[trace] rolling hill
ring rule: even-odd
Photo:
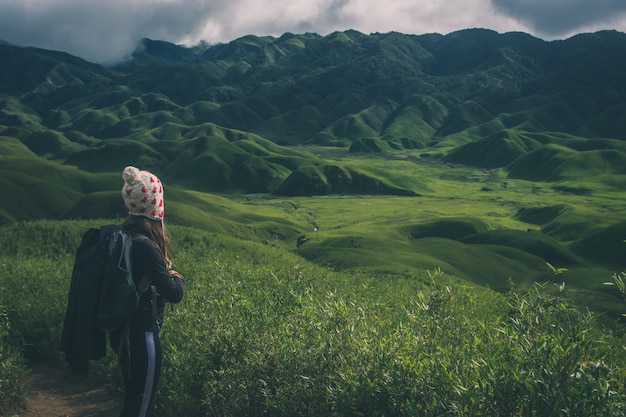
[[[298,249],[302,256],[335,267],[386,263],[424,267],[449,266],[455,275],[472,278],[489,264],[496,269],[486,274],[494,288],[506,285],[500,275],[517,273],[536,276],[546,261],[574,268],[623,268],[623,192],[626,180],[626,34],[614,31],[581,34],[565,40],[547,42],[525,34],[474,29],[445,34],[362,33],[351,30],[325,35],[287,33],[277,38],[249,35],[224,44],[187,47],[145,38],[128,60],[106,68],[64,53],[0,44],[0,194],[7,197],[0,202],[0,225],[35,219],[114,218],[123,215],[115,201],[121,169],[130,163],[159,173],[169,187],[168,201],[174,222],[268,242],[279,238],[293,243],[303,231],[326,226],[325,231]],[[335,202],[313,211],[299,198],[336,196]],[[377,205],[358,209],[361,196],[377,197]],[[398,208],[384,209],[388,197]],[[430,207],[416,215],[413,206]],[[385,247],[396,254],[392,260],[385,252]],[[398,198],[413,199],[400,204]]]
[[[48,283],[66,281],[73,251],[86,226],[121,220],[126,214],[120,197],[121,169],[130,164],[156,172],[165,184],[166,216],[176,243],[176,270],[189,271],[193,313],[215,310],[195,306],[225,307],[213,315],[221,326],[223,317],[234,317],[233,334],[261,341],[275,317],[292,345],[294,328],[309,325],[327,358],[329,333],[345,335],[344,317],[369,318],[391,331],[387,339],[416,352],[405,340],[421,342],[423,338],[402,338],[404,326],[394,323],[397,312],[408,313],[409,325],[431,323],[426,339],[436,351],[449,323],[454,337],[469,326],[494,330],[475,316],[477,301],[495,315],[492,290],[516,297],[516,290],[542,283],[519,302],[533,326],[543,320],[528,306],[534,305],[557,331],[571,309],[556,298],[535,298],[535,291],[554,292],[595,313],[608,327],[604,335],[623,329],[625,306],[619,289],[605,284],[626,268],[626,33],[602,31],[549,42],[525,34],[473,29],[447,34],[362,33],[351,30],[326,35],[286,33],[279,37],[249,35],[224,44],[187,47],[144,38],[130,58],[107,68],[64,53],[0,43],[0,232],[5,280],[0,285],[26,295],[30,279],[39,295],[41,276],[56,268]],[[192,320],[178,309],[184,341],[207,320]],[[341,301],[341,294],[368,294],[366,309]],[[58,328],[58,320],[46,313],[34,332]],[[369,343],[359,329],[357,348],[371,357]],[[559,336],[557,353],[580,347]],[[319,301],[331,327],[311,315]],[[302,372],[290,372],[310,392],[310,381]],[[508,324],[513,302],[496,313]],[[498,326],[493,332],[508,343],[515,339]],[[189,351],[206,359],[208,351],[193,344]],[[259,318],[261,333],[248,326],[251,316]],[[604,362],[584,361],[603,374]],[[263,313],[250,315],[256,298]],[[297,357],[316,343],[296,347]],[[525,352],[527,330],[522,319],[522,342]],[[49,334],[34,339],[40,349]],[[274,309],[283,301],[289,315]],[[584,343],[591,333],[575,331]],[[417,306],[427,320],[414,319]],[[294,305],[307,314],[294,317]],[[452,320],[438,313],[453,310]],[[244,315],[232,315],[234,304]],[[264,353],[268,349],[238,349]],[[363,386],[371,387],[369,374]]]
[[[624,174],[624,141],[626,137],[626,56],[626,34],[611,31],[583,34],[561,41],[546,42],[523,33],[500,33],[475,28],[445,35],[365,34],[351,30],[327,35],[287,33],[278,38],[249,35],[223,45],[201,44],[191,48],[145,38],[130,59],[111,67],[103,67],[64,53],[0,44],[0,135],[5,143],[19,141],[39,157],[93,172],[112,172],[131,162],[162,172],[185,187],[214,192],[272,192],[297,187],[296,179],[309,180],[302,170],[322,171],[327,163],[301,147],[311,145],[347,149],[354,154],[412,152],[422,158],[436,158],[452,163],[487,168],[503,168],[515,177],[549,181]],[[419,191],[394,184],[381,188],[373,178],[360,193],[387,193],[391,188],[408,195]],[[324,192],[344,192],[338,184]],[[596,160],[582,167],[578,161]]]

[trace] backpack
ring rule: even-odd
[[[68,297],[68,301],[61,340],[61,350],[64,351],[71,368],[76,372],[87,373],[89,360],[102,358],[106,353],[106,333],[125,326],[137,309],[141,294],[136,287],[132,275],[132,249],[133,235],[126,233],[121,225],[112,224],[90,229],[85,233],[76,253]],[[143,282],[149,278],[145,277],[141,282],[142,292],[147,287]]]
[[[95,261],[102,265],[99,275],[95,279],[101,279],[100,289],[95,316],[95,324],[106,331],[112,331],[126,324],[130,319],[137,309],[140,297],[132,276],[132,259],[131,255],[133,236],[125,232],[121,227],[116,227],[109,233],[101,234],[100,247],[97,255],[101,258]]]

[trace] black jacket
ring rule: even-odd
[[[152,304],[153,300],[151,289],[147,289],[141,296],[138,310],[131,322],[133,327],[139,326],[142,331],[158,331],[163,323],[165,306],[165,302],[176,303],[182,300],[185,290],[184,280],[179,277],[171,275],[154,243],[149,239],[142,235],[133,234],[132,261],[133,278],[137,289],[141,287],[141,281],[144,276],[149,277],[149,284],[156,288],[156,317],[154,317]]]
[[[138,310],[131,321],[131,327],[139,326],[146,331],[158,331],[163,321],[165,300],[175,303],[181,300],[185,291],[184,281],[178,277],[172,277],[154,243],[146,237],[133,238],[131,251],[111,251],[105,256],[101,256],[102,247],[97,244],[106,240],[108,236],[120,230],[121,225],[106,225],[98,229],[91,229],[86,232],[77,251],[68,296],[67,306],[60,346],[72,370],[79,373],[88,373],[89,361],[100,359],[106,355],[106,332],[97,326],[94,320],[100,288],[101,281],[86,278],[96,275],[95,269],[102,268],[94,259],[109,257],[102,262],[117,262],[117,264],[126,264],[132,261],[133,280],[138,284],[144,275],[149,278],[149,284],[154,285],[158,294],[156,308],[156,321],[153,314],[151,291],[146,291],[141,297]],[[115,252],[120,259],[114,259],[111,252]],[[127,259],[130,252],[131,260]]]
[[[106,225],[98,229],[92,227],[84,235],[76,254],[68,295],[66,313],[60,343],[60,350],[64,352],[71,369],[75,372],[88,374],[89,361],[102,358],[106,353],[106,332],[95,324],[95,318],[100,292],[106,264],[117,264],[127,265],[129,251],[109,246],[109,242],[115,240],[111,237],[122,229],[120,225]]]

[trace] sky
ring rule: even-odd
[[[20,46],[30,46],[67,52],[92,62],[106,64],[118,62],[129,56],[142,38],[166,41],[181,45],[192,46],[204,41],[210,44],[225,43],[246,35],[269,36],[278,37],[287,32],[297,34],[313,32],[321,35],[351,29],[367,34],[377,32],[384,33],[392,31],[419,35],[429,33],[447,34],[459,30],[473,28],[485,28],[501,32],[522,31],[548,41],[567,38],[579,33],[610,29],[626,32],[626,0],[288,0],[0,0],[0,41]]]

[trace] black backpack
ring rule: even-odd
[[[113,224],[90,229],[85,233],[77,251],[68,296],[68,301],[60,348],[64,351],[72,369],[77,372],[87,373],[89,359],[98,359],[106,355],[106,333],[125,326],[137,309],[140,296],[132,277],[132,249],[133,235],[126,233],[120,225]]]

